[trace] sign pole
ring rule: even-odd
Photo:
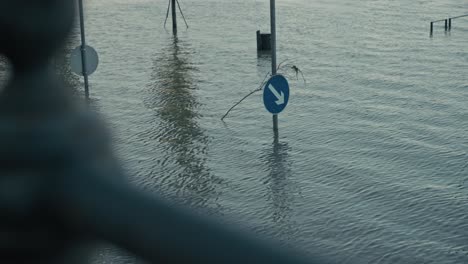
[[[272,69],[272,74],[273,76],[277,74],[276,45],[276,13],[275,0],[270,0],[270,6],[271,28],[271,47],[272,55],[271,53]],[[274,113],[273,118],[273,128],[276,139],[278,136],[278,115]]]
[[[82,72],[84,79],[85,90],[85,94],[86,100],[89,100],[89,87],[87,70],[86,51],[85,27],[84,22],[84,21],[83,0],[79,0],[79,14],[80,20],[81,40],[81,50],[82,68]]]
[[[172,14],[173,30],[173,34],[176,35],[177,33],[177,26],[176,9],[176,0],[172,0]]]
[[[265,107],[269,112],[273,114],[273,122],[274,136],[275,142],[278,142],[278,114],[282,112],[286,107],[288,103],[289,99],[290,93],[289,85],[287,79],[283,76],[279,74],[272,76],[265,85],[264,90],[263,99]]]

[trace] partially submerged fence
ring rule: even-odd
[[[464,15],[463,15],[447,18],[448,19],[443,19],[432,21],[430,23],[430,35],[433,35],[434,28],[434,24],[442,22],[446,23],[445,24],[445,31],[450,31],[452,27],[452,20],[458,19],[461,18],[468,17],[468,14]]]

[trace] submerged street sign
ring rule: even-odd
[[[283,111],[286,107],[288,103],[289,99],[289,85],[287,80],[284,76],[280,75],[275,75],[269,79],[264,88],[264,92],[263,96],[264,104],[266,108],[269,112],[273,114],[277,114]]]
[[[82,55],[85,54],[86,58],[86,75],[90,75],[94,73],[98,67],[99,61],[98,55],[94,48],[91,47],[86,45],[85,47],[84,54],[82,51],[80,46],[77,47],[72,51],[70,60],[71,64],[71,70],[76,74],[83,76],[83,68]]]

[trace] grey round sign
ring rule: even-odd
[[[98,55],[94,48],[91,47],[87,45],[85,46],[86,62],[86,71],[87,75],[90,75],[94,73],[98,67],[99,61]],[[78,46],[72,51],[70,60],[71,62],[71,70],[76,74],[83,76],[82,53],[81,46]]]

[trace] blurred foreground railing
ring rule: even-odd
[[[68,90],[53,73],[49,64],[50,58],[63,42],[72,26],[74,11],[72,0],[2,0],[0,4],[0,53],[8,58],[13,68],[13,74],[0,96],[0,263],[85,263],[86,249],[91,242],[104,240],[119,246],[152,263],[246,263],[265,264],[288,263],[326,263],[318,259],[312,260],[285,251],[229,229],[213,221],[196,216],[185,210],[173,207],[166,202],[132,189],[126,182],[118,163],[113,155],[106,131],[101,120],[74,102]]]

